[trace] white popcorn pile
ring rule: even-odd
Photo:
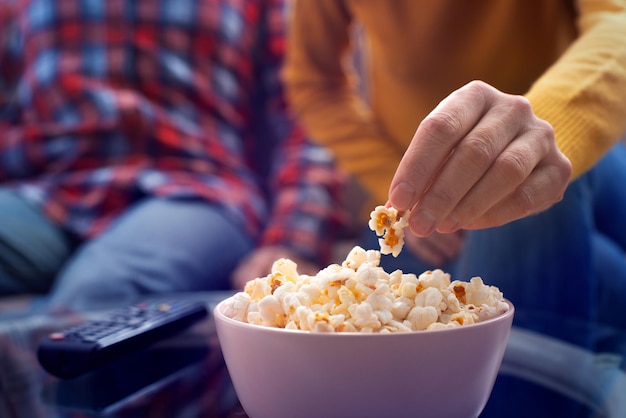
[[[369,228],[382,238],[379,239],[379,243],[381,254],[392,254],[395,258],[400,254],[404,244],[404,229],[408,224],[408,217],[411,211],[407,211],[401,214],[394,207],[377,206],[370,214],[370,219],[368,223]]]
[[[469,282],[451,281],[450,275],[441,270],[427,271],[418,276],[397,270],[389,274],[379,265],[381,252],[355,246],[341,264],[332,264],[312,276],[298,274],[296,262],[286,259],[279,259],[273,265],[271,273],[265,277],[252,280],[246,284],[244,291],[237,293],[226,301],[223,310],[225,315],[236,320],[263,326],[318,332],[355,332],[386,333],[444,329],[473,324],[506,312],[509,308],[498,288],[485,285],[480,277],[474,277]]]

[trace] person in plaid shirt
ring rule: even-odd
[[[0,0],[0,295],[49,292],[51,306],[92,307],[100,300],[127,300],[145,293],[240,288],[247,280],[267,274],[273,261],[282,256],[295,260],[303,274],[327,263],[332,230],[336,227],[342,177],[328,152],[307,139],[286,108],[280,75],[286,39],[287,4],[280,0],[158,0],[148,1],[104,0]]]

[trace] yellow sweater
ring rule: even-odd
[[[449,93],[474,79],[480,79],[507,93],[523,94],[529,99],[536,114],[554,126],[558,145],[575,167],[572,180],[590,168],[626,132],[626,0],[471,0],[294,0],[288,55],[284,74],[290,103],[310,134],[332,150],[343,168],[354,175],[370,192],[375,202],[384,204],[394,172],[420,121]],[[366,102],[356,92],[355,71],[349,64],[351,35],[357,21],[366,35]]]

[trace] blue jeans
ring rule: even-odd
[[[253,243],[243,230],[231,222],[218,207],[199,200],[180,200],[157,198],[148,198],[134,205],[98,237],[78,244],[13,192],[8,190],[0,190],[0,214],[11,213],[11,221],[3,215],[0,219],[0,294],[48,292],[48,307],[79,309],[96,308],[113,300],[119,302],[130,301],[142,295],[157,293],[228,289],[231,272],[242,258],[253,248]]]

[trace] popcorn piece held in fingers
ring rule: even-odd
[[[381,254],[392,254],[395,258],[400,254],[404,244],[404,229],[408,224],[408,217],[410,210],[400,214],[397,209],[390,207],[388,208],[382,205],[376,207],[370,214],[370,219],[368,223],[369,228],[378,235],[382,237],[379,241],[380,249]]]

